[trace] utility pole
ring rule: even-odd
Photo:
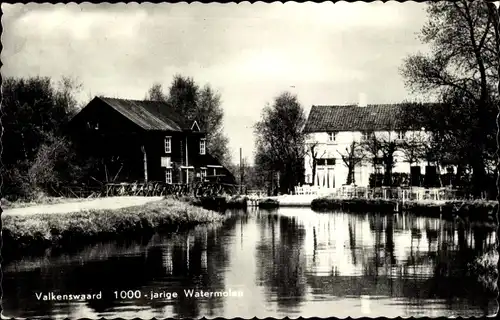
[[[240,152],[240,192],[240,196],[242,193],[243,177],[242,157],[242,149],[241,146],[239,150]]]

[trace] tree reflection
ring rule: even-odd
[[[291,218],[280,216],[277,221],[270,215],[267,219],[271,232],[270,238],[264,238],[257,246],[257,259],[258,281],[264,285],[270,295],[269,299],[277,299],[278,306],[283,307],[291,307],[296,306],[303,301],[306,289],[305,282],[305,267],[306,263],[303,249],[305,230],[298,222],[296,218]]]
[[[150,311],[152,316],[161,317],[168,316],[194,318],[224,315],[224,298],[190,299],[184,297],[182,289],[220,290],[233,280],[227,274],[245,275],[246,270],[252,272],[245,285],[252,286],[254,275],[257,279],[254,288],[248,288],[253,293],[265,288],[267,302],[276,301],[279,309],[287,313],[295,311],[316,295],[342,298],[363,295],[403,298],[406,305],[425,306],[429,299],[446,300],[449,308],[457,309],[457,302],[491,309],[491,303],[465,273],[465,266],[479,253],[487,250],[496,244],[495,233],[489,229],[472,226],[465,222],[419,217],[410,214],[400,215],[351,214],[338,212],[321,214],[285,210],[276,212],[255,212],[250,215],[236,215],[221,226],[199,227],[188,232],[170,235],[155,235],[148,244],[135,243],[90,246],[83,251],[64,257],[26,261],[22,269],[13,268],[4,273],[3,284],[4,294],[3,309],[18,312],[18,317],[50,316],[63,313],[71,314],[73,305],[36,301],[33,292],[103,292],[103,300],[86,303],[97,314],[118,312],[126,305],[131,310],[143,308]],[[180,299],[171,301],[143,299],[126,302],[114,297],[113,292],[122,290],[161,291],[178,291]],[[248,255],[255,253],[256,265],[243,271],[234,269],[248,261]],[[243,252],[240,248],[249,248],[250,252]],[[35,264],[39,267],[25,267]]]

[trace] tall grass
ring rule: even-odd
[[[499,254],[496,248],[488,251],[484,254],[480,256],[476,257],[474,261],[468,265],[470,274],[476,277],[478,282],[482,284],[486,292],[496,294],[498,289],[497,285],[498,273],[498,264]]]
[[[164,199],[157,202],[151,202],[144,205],[112,210],[90,210],[73,213],[55,214],[11,215],[4,216],[2,233],[3,239],[3,253],[8,253],[12,250],[31,248],[40,249],[55,245],[69,246],[83,240],[94,239],[103,239],[140,234],[152,233],[158,230],[177,230],[184,227],[207,223],[222,221],[224,216],[215,212],[196,207],[184,202],[172,199]]]

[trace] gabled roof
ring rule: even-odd
[[[102,97],[97,97],[94,99],[99,99],[145,130],[179,131],[190,130],[190,126],[184,118],[173,110],[167,103],[159,101],[149,101],[135,100],[121,99]]]
[[[403,121],[404,108],[410,108],[409,104],[373,104],[362,107],[355,105],[348,105],[312,106],[304,130],[305,133],[333,131],[377,131],[400,130],[407,129]]]
[[[195,126],[196,127],[196,131],[200,131],[200,128],[196,120],[192,123],[194,124],[191,126],[191,130],[195,131],[194,130]]]

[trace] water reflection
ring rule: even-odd
[[[493,314],[497,307],[496,299],[485,295],[474,279],[467,279],[464,266],[477,254],[493,247],[496,237],[494,231],[472,229],[463,223],[406,215],[351,214],[343,213],[314,213],[310,209],[281,209],[272,211],[227,212],[230,217],[224,225],[198,227],[188,232],[171,235],[156,235],[148,241],[124,243],[106,243],[90,246],[77,253],[52,255],[11,262],[4,266],[3,288],[4,292],[3,307],[5,316],[28,317],[46,316],[55,317],[145,317],[220,317],[347,316],[404,316],[421,315],[464,316]],[[37,301],[34,292],[83,293],[102,292],[104,299],[86,302]],[[151,300],[149,296],[131,300],[116,299],[113,291],[140,290],[144,295],[154,291],[178,292],[180,298]],[[189,298],[184,295],[184,289],[210,291],[239,290],[244,292],[244,297]]]

